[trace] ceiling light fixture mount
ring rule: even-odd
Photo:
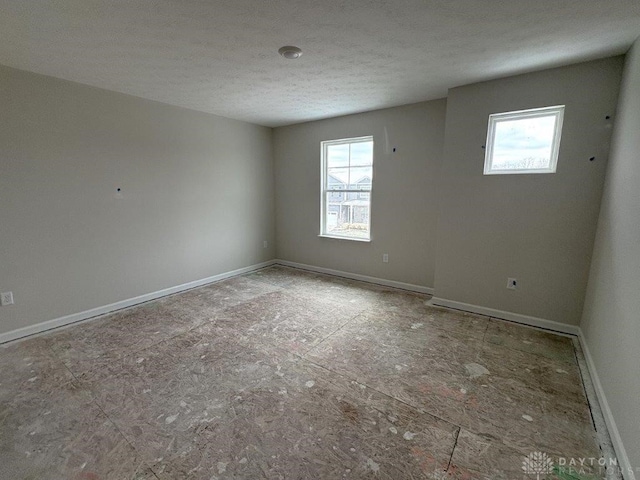
[[[282,46],[278,51],[279,54],[283,57],[287,59],[298,59],[302,54],[302,50],[299,48],[295,46]]]

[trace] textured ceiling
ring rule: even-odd
[[[0,0],[0,64],[267,126],[282,125],[443,97],[450,87],[501,76],[623,53],[640,33],[640,0],[627,0],[191,0]],[[297,45],[305,52],[299,60],[285,60],[276,53],[282,45]]]

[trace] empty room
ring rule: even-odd
[[[0,0],[0,480],[221,480],[225,479],[640,480],[640,3],[636,0],[408,0],[404,1],[210,0]]]

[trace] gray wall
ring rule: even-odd
[[[434,262],[438,192],[446,103],[445,99],[274,129],[274,155],[276,163],[276,205],[277,257],[286,260],[429,287],[433,285]],[[320,141],[374,135],[374,175],[372,195],[371,242],[366,243],[318,237],[320,217]],[[389,263],[382,263],[382,253],[389,253]]]
[[[632,466],[640,470],[640,384],[638,377],[640,370],[640,126],[640,41],[638,39],[627,57],[608,169],[599,220],[583,317],[581,327]]]
[[[609,147],[611,125],[604,116],[614,114],[622,66],[622,57],[607,59],[450,89],[447,101],[446,134],[442,172],[435,280],[435,295],[441,298],[576,325],[581,315]],[[566,105],[564,124],[556,174],[483,176],[484,149],[489,114],[560,104]],[[516,291],[506,289],[507,277],[517,277],[519,286]]]
[[[0,308],[0,333],[272,259],[274,255],[273,164],[269,129],[0,66],[0,291],[13,291],[17,305]],[[117,187],[123,188],[123,200],[113,198]],[[264,249],[262,240],[269,240],[271,248]]]

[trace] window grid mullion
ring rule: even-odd
[[[369,189],[347,189],[349,190],[343,189],[325,189],[324,192],[327,193],[354,193],[367,192],[371,192],[371,188],[367,188]]]

